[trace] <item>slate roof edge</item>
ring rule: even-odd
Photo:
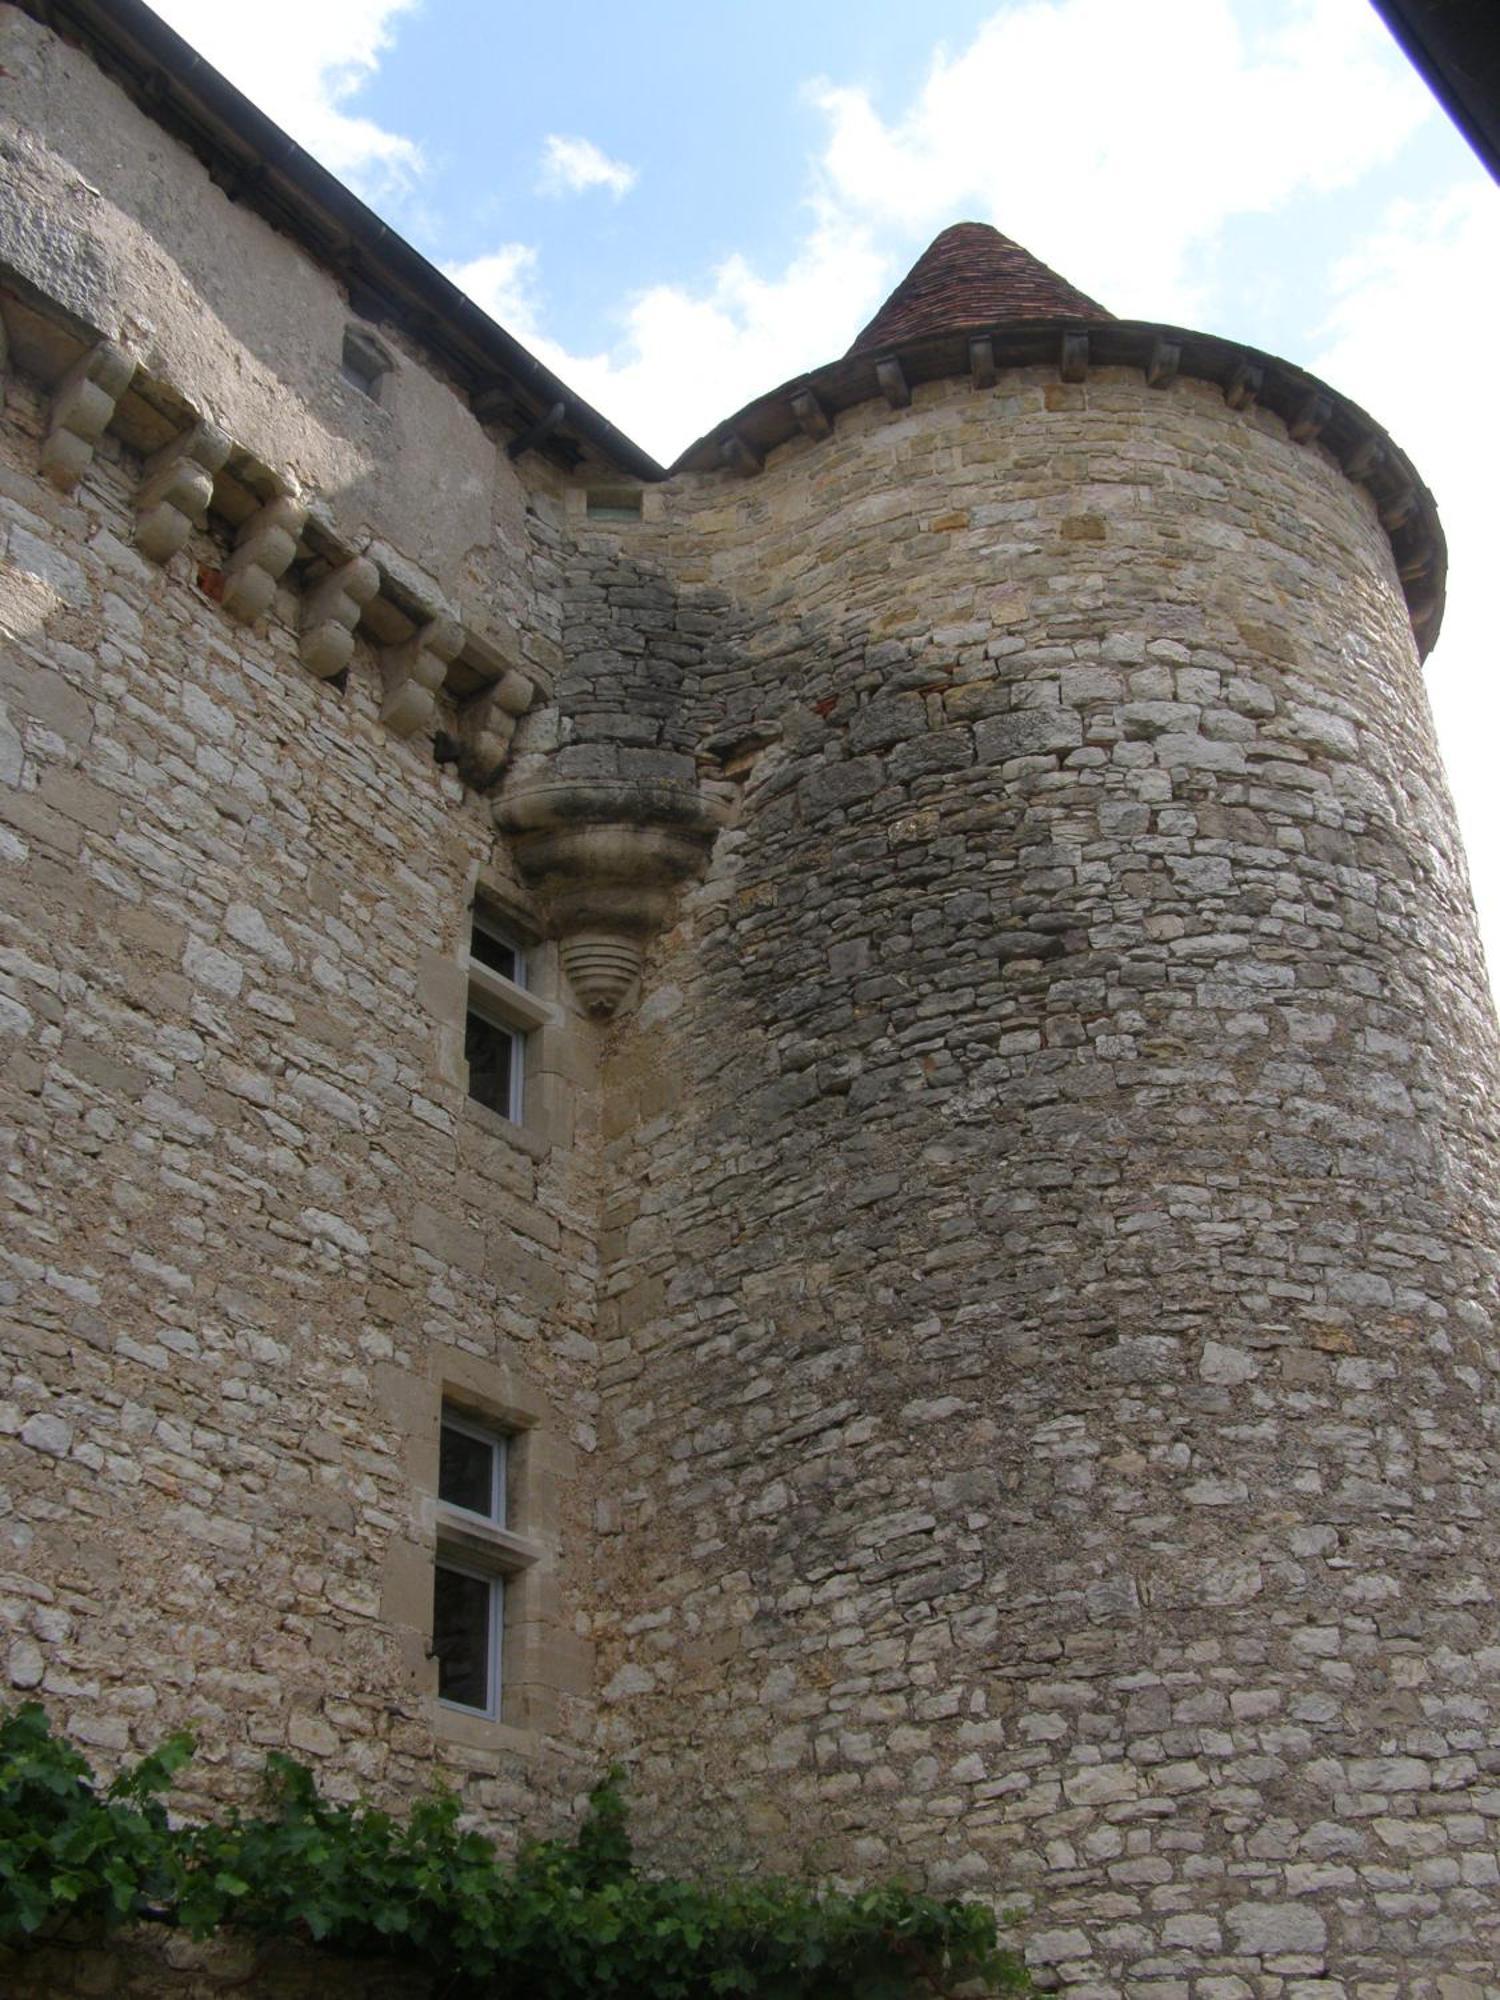
[[[830,433],[840,414],[863,403],[957,376],[994,379],[1002,370],[1050,365],[1064,372],[1072,362],[1084,370],[1112,366],[1139,368],[1165,393],[1178,375],[1216,383],[1237,403],[1257,402],[1283,419],[1299,442],[1319,442],[1332,453],[1350,478],[1370,490],[1390,540],[1422,657],[1436,641],[1444,606],[1447,553],[1435,501],[1409,458],[1365,411],[1304,369],[1233,340],[1156,322],[1068,317],[1054,320],[1023,319],[955,331],[844,355],[757,398],[689,446],[670,468],[672,474],[714,471],[754,475],[770,453],[802,435],[811,442]],[[988,346],[976,363],[975,344]]]
[[[22,9],[64,40],[81,47],[158,125],[193,150],[231,199],[245,202],[347,284],[372,297],[387,318],[442,364],[472,397],[508,384],[520,396],[533,422],[561,401],[567,409],[556,436],[575,436],[617,470],[651,483],[666,476],[662,466],[579,396],[305,151],[140,0],[17,0]]]

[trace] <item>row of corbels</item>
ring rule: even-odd
[[[1108,351],[1117,363],[1124,348],[1143,371],[1149,388],[1165,392],[1184,372],[1217,382],[1229,407],[1240,412],[1262,403],[1282,419],[1292,441],[1309,446],[1321,440],[1339,459],[1347,476],[1368,488],[1389,537],[1417,636],[1424,654],[1434,639],[1442,604],[1443,554],[1440,533],[1414,472],[1384,434],[1321,385],[1246,351],[1226,354],[1223,343],[1210,342],[1184,366],[1184,343],[1176,329],[1113,321],[1108,328]],[[850,406],[846,361],[789,386],[780,409],[785,428],[763,423],[765,405],[756,405],[757,436],[732,428],[718,439],[719,464],[746,479],[763,471],[767,453],[796,431],[813,441],[828,438],[834,429],[837,409]],[[864,366],[872,367],[876,387],[891,410],[905,410],[912,401],[911,376],[901,354],[890,351],[859,358],[858,399],[866,395]],[[1053,351],[1060,381],[1083,384],[1098,359],[1087,327],[1060,327]],[[1004,352],[1007,328],[968,337],[968,368],[975,390],[993,389],[1003,366],[1016,365]],[[1031,366],[1038,357],[1030,343],[1022,365]]]
[[[1331,398],[1316,388],[1310,388],[1286,418],[1288,433],[1296,443],[1314,443],[1334,416]],[[834,417],[810,383],[792,389],[788,399],[791,413],[803,435],[816,440],[831,435]],[[1086,381],[1090,366],[1090,335],[1083,329],[1067,329],[1060,336],[1057,361],[1060,380],[1074,385]],[[1265,368],[1244,358],[1236,362],[1223,385],[1225,400],[1232,409],[1246,409],[1257,402],[1264,387]],[[1145,362],[1146,381],[1153,389],[1166,390],[1176,380],[1182,357],[1181,342],[1159,332]],[[899,354],[874,356],[875,380],[889,408],[902,410],[911,404],[911,387]],[[1000,371],[993,336],[977,335],[969,340],[969,366],[975,389],[993,388]],[[764,456],[746,439],[733,431],[721,441],[722,464],[742,476],[752,477],[763,468]],[[1405,525],[1418,506],[1417,492],[1406,482],[1380,506],[1380,520],[1389,532]],[[1380,440],[1372,436],[1360,446],[1345,468],[1354,479],[1368,481],[1385,456]]]
[[[206,524],[217,475],[228,463],[234,444],[227,431],[204,417],[187,426],[145,462],[135,498],[135,545],[150,560],[164,565]],[[117,344],[103,340],[81,354],[54,392],[40,458],[45,476],[63,492],[74,490],[137,373],[136,362]],[[440,690],[468,639],[462,624],[437,603],[419,605],[415,631],[404,642],[377,648],[383,688],[381,719],[394,735],[404,738],[438,727]],[[242,522],[214,593],[227,613],[248,625],[266,614],[302,545],[310,513],[305,501],[290,490],[279,490]],[[333,680],[350,664],[360,618],[381,590],[382,570],[368,553],[337,549],[325,524],[319,534],[330,567],[303,595],[299,619],[301,664],[318,679]],[[535,690],[530,678],[509,666],[458,709],[452,757],[466,782],[488,789],[504,765],[518,719],[530,708]]]

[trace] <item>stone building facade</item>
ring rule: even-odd
[[[269,1747],[306,1757],[330,1792],[401,1802],[442,1776],[501,1839],[558,1825],[609,1756],[626,1760],[647,1851],[662,1859],[917,1877],[1020,1909],[1037,1976],[1081,1995],[1467,2000],[1499,1991],[1495,1024],[1419,671],[1441,614],[1443,549],[1430,498],[1398,447],[1332,389],[1232,342],[1116,319],[988,229],[947,231],[847,357],[758,401],[663,471],[464,302],[134,4],[2,6],[0,859],[4,864],[4,1661],[107,1764],[191,1722],[201,1800],[243,1796]],[[433,1586],[443,1565],[495,1602],[493,1700],[465,1680]],[[439,1440],[505,1449],[503,1504],[454,1508]]]

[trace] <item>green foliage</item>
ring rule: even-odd
[[[993,1992],[1026,1985],[1019,1959],[999,1949],[989,1909],[886,1886],[848,1895],[772,1880],[699,1884],[636,1873],[618,1771],[597,1786],[575,1839],[530,1844],[508,1865],[481,1834],[460,1828],[458,1801],[441,1793],[420,1803],[405,1821],[369,1807],[329,1803],[305,1768],[282,1756],[268,1758],[269,1811],[254,1817],[235,1812],[219,1824],[172,1828],[160,1797],[192,1752],[190,1739],[176,1736],[102,1790],[83,1756],[50,1733],[42,1707],[31,1703],[0,1721],[0,1944],[25,1944],[79,1920],[101,1928],[150,1918],[204,1935],[224,1924],[280,1938],[303,1937],[344,1956],[379,1955],[427,1966],[449,1994],[525,1993],[534,2000],[702,2000],[702,1996],[755,1996],[755,2000],[903,2000],[978,1980]]]
[[[18,1943],[65,1916],[92,1923],[126,1921],[172,1901],[182,1885],[182,1863],[159,1796],[191,1755],[191,1739],[176,1735],[101,1792],[84,1757],[52,1736],[42,1706],[33,1702],[0,1720],[0,1943]]]

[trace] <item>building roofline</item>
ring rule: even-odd
[[[1262,406],[1282,419],[1294,441],[1324,446],[1351,479],[1369,489],[1391,543],[1422,657],[1436,641],[1444,606],[1447,550],[1434,499],[1406,454],[1366,412],[1317,378],[1288,362],[1225,338],[1152,322],[1111,319],[1015,319],[851,352],[754,400],[684,450],[671,472],[722,472],[752,476],[760,471],[769,453],[799,437],[815,441],[831,434],[838,414],[880,397],[899,410],[921,384],[969,375],[976,390],[990,391],[1002,369],[1052,367],[1064,381],[1085,382],[1091,369],[1114,366],[1140,369],[1154,388],[1168,390],[1179,375],[1218,384],[1231,407]]]
[[[1489,0],[1383,0],[1371,0],[1386,27],[1491,175],[1500,182],[1500,25]]]
[[[666,476],[660,464],[579,396],[305,151],[139,0],[18,0],[21,7],[65,41],[76,43],[158,124],[194,151],[229,198],[249,205],[349,286],[354,311],[397,326],[439,361],[467,391],[481,421],[502,421],[519,436],[529,431],[577,462],[584,444],[621,472],[652,483]]]

